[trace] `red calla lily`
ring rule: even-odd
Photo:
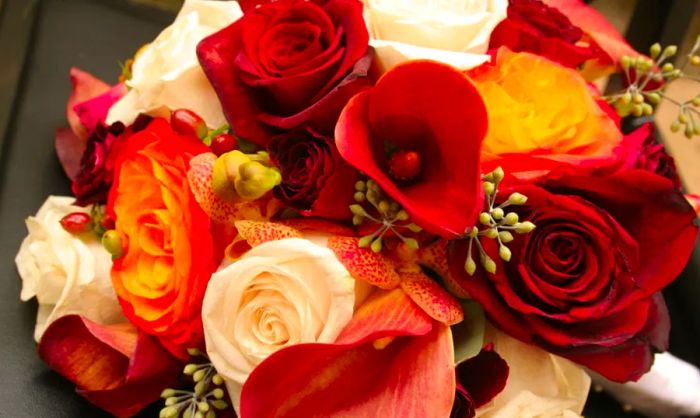
[[[477,90],[465,75],[446,65],[428,61],[415,61],[395,67],[385,74],[373,88],[355,96],[343,110],[335,130],[336,144],[343,158],[378,183],[381,188],[407,211],[413,221],[428,231],[446,238],[459,236],[472,226],[482,206],[483,196],[481,191],[479,161],[481,145],[487,129],[487,116],[485,106]],[[420,169],[415,178],[408,181],[399,178],[389,170],[392,154],[385,152],[387,148],[414,153],[418,156]]]
[[[39,356],[55,371],[74,383],[78,393],[97,406],[118,417],[132,416],[151,403],[158,399],[162,390],[176,382],[181,369],[182,364],[160,346],[155,338],[137,330],[129,323],[107,326],[99,325],[79,315],[67,315],[53,322],[46,330],[40,342],[38,349]]]
[[[432,320],[400,290],[378,291],[362,305],[334,344],[301,344],[278,351],[256,367],[244,385],[241,398],[241,415],[253,417],[346,417],[361,418],[394,416],[435,418],[449,416],[455,392],[455,381],[453,351],[450,328]]]

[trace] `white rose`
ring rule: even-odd
[[[66,215],[73,212],[89,212],[89,208],[85,208],[71,205],[75,198],[50,196],[38,211],[37,216],[25,219],[29,235],[25,238],[15,259],[16,265],[23,282],[21,300],[26,301],[36,296],[39,305],[34,337],[38,343],[47,326],[56,319],[69,314],[78,314],[100,324],[112,324],[124,321],[124,316],[113,289],[110,277],[111,257],[101,245],[95,236],[75,236],[64,230],[59,221]]]
[[[490,402],[477,410],[477,418],[579,418],[585,404],[590,386],[590,379],[583,368],[567,360],[549,353],[537,347],[523,343],[489,326],[487,340],[492,341],[495,351],[509,364],[509,374],[506,386],[503,391]]]
[[[128,125],[132,123],[140,112],[155,115],[163,115],[169,110],[184,108],[192,110],[204,119],[208,126],[216,129],[227,122],[216,94],[200,66],[196,54],[196,46],[204,38],[231,24],[243,15],[237,1],[219,1],[187,0],[183,6],[173,24],[160,33],[157,38],[138,53],[133,63],[131,80],[126,83],[131,89],[125,96],[112,106],[107,117],[107,123],[122,122]]]
[[[221,269],[213,275],[208,285],[204,299],[202,315],[207,351],[212,363],[225,381],[235,409],[238,410],[243,383],[255,367],[274,352],[294,344],[317,342],[332,343],[353,315],[355,281],[331,251],[306,239],[291,238],[267,242],[255,247],[237,261]]]
[[[444,0],[440,1],[418,0],[365,0],[366,8],[365,18],[371,37],[370,43],[375,49],[381,72],[403,62],[418,59],[428,59],[445,63],[462,70],[473,68],[490,60],[486,53],[492,31],[507,15],[508,0]]]

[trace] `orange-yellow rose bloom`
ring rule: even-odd
[[[598,104],[585,80],[574,70],[562,66],[545,58],[529,53],[515,53],[506,48],[500,48],[493,64],[487,64],[474,70],[470,73],[487,106],[489,125],[488,133],[482,147],[482,161],[488,161],[496,159],[504,154],[528,154],[572,162],[583,160],[607,158],[613,156],[613,149],[622,141],[622,134],[614,120]]]
[[[209,230],[210,220],[196,202],[189,187],[186,174],[192,157],[208,150],[198,139],[178,136],[164,119],[156,119],[144,130],[129,138],[118,151],[113,187],[110,192],[108,208],[116,220],[116,229],[123,237],[124,255],[114,261],[111,275],[115,290],[127,318],[142,330],[157,337],[163,346],[178,358],[187,358],[186,348],[201,346],[204,339],[200,313],[204,293],[209,280],[218,263],[214,256],[214,244]]]

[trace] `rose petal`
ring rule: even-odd
[[[118,83],[102,94],[76,104],[73,110],[77,115],[82,126],[89,132],[94,131],[98,124],[103,123],[107,116],[108,111],[112,106],[116,102],[127,93],[127,89],[124,84]]]
[[[76,136],[82,140],[86,140],[89,134],[88,129],[80,123],[78,114],[75,111],[75,106],[80,103],[98,96],[110,90],[110,86],[104,82],[98,79],[89,73],[72,66],[70,73],[70,77],[73,88],[67,103],[66,116],[71,129]]]
[[[477,355],[459,364],[456,368],[456,374],[459,382],[469,394],[476,408],[480,407],[490,401],[505,388],[509,372],[509,367],[505,360],[496,352],[491,347],[483,350]]]
[[[80,139],[70,128],[57,128],[55,136],[55,147],[57,155],[66,176],[72,181],[81,169],[81,159],[86,147],[86,140]]]
[[[616,65],[622,56],[635,56],[640,55],[627,42],[617,29],[606,19],[604,15],[591,6],[584,3],[580,0],[542,0],[548,5],[557,9],[565,15],[575,24],[581,28],[610,58],[609,62],[602,61],[597,63],[586,71],[590,71],[599,76],[611,72],[610,63]]]

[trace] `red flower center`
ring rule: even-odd
[[[421,168],[421,159],[418,152],[410,150],[401,150],[392,154],[388,163],[390,175],[396,180],[404,181],[413,180],[420,174]]]

